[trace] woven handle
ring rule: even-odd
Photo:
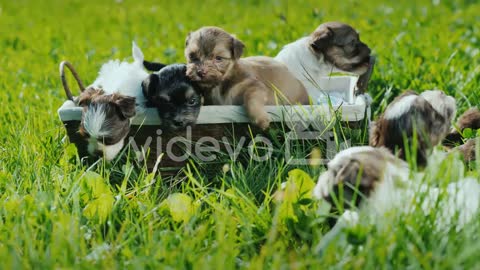
[[[70,71],[76,80],[81,92],[82,92],[86,89],[85,88],[81,80],[78,75],[78,74],[70,62],[66,61],[62,61],[60,64],[59,68],[60,76],[66,95],[69,100],[74,101],[74,98],[68,85],[65,75],[65,67],[67,67]]]

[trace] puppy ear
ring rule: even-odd
[[[371,193],[374,188],[376,182],[381,179],[378,179],[379,175],[376,175],[376,171],[371,172],[372,168],[368,168],[368,163],[364,163],[364,166],[359,160],[353,159],[349,162],[344,164],[344,165],[337,173],[335,177],[335,183],[339,183],[333,186],[333,190],[336,194],[340,194],[340,188],[339,184],[342,183],[344,184],[343,189],[344,199],[347,204],[353,203],[353,205],[348,206],[355,206],[357,207],[362,200],[363,196],[367,196]],[[356,197],[355,201],[352,200]]]
[[[88,106],[91,102],[94,97],[104,94],[103,90],[99,89],[91,88],[91,87],[84,90],[77,99],[76,103],[77,101],[78,106]]]
[[[232,55],[234,59],[239,59],[243,53],[243,50],[245,46],[241,41],[232,36],[231,39],[231,45]]]
[[[313,49],[318,50],[324,49],[324,48],[328,46],[333,38],[334,34],[333,30],[329,27],[325,26],[320,26],[312,35],[312,41],[311,45]]]
[[[159,78],[157,74],[151,73],[142,83],[142,91],[145,97],[147,97],[147,99],[156,95],[156,93],[159,83]]]
[[[112,98],[112,102],[118,107],[121,113],[124,118],[130,118],[135,116],[136,112],[136,108],[135,97],[121,95],[117,94],[113,94]]]
[[[193,32],[189,32],[186,38],[185,42],[185,46],[188,46],[191,36],[191,33]]]
[[[349,159],[349,161],[344,163],[340,170],[334,174],[334,184],[331,191],[335,196],[337,201],[333,200],[333,196],[330,195],[325,199],[332,204],[333,209],[343,209],[358,205],[358,198],[355,204],[357,205],[350,205],[354,196],[354,194],[358,192],[355,188],[356,186],[361,191],[361,184],[364,180],[363,179],[365,176],[362,169],[362,175],[359,175],[361,170],[360,163],[356,160]],[[343,199],[338,197],[343,193]],[[356,181],[360,181],[359,185]]]
[[[350,160],[350,162],[346,162],[337,173],[335,176],[335,183],[339,183],[343,182],[350,183],[355,183],[360,172],[360,163],[356,160]],[[360,176],[363,177],[363,175]]]

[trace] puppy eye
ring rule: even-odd
[[[188,56],[190,57],[189,58],[191,62],[198,62],[199,60],[199,59],[196,55],[192,54]]]
[[[187,105],[190,106],[194,106],[198,104],[198,99],[195,97],[192,98],[187,101]]]
[[[224,58],[220,56],[216,56],[215,59],[217,61],[222,61],[223,59]]]

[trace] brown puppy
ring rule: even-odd
[[[480,111],[475,107],[469,109],[462,114],[457,121],[456,127],[452,129],[443,142],[443,146],[452,147],[458,144],[463,143],[463,138],[462,134],[464,130],[468,128],[474,130],[480,129]]]
[[[243,52],[244,44],[240,41],[222,29],[215,27],[204,27],[189,34],[186,40],[185,56],[187,61],[187,76],[201,87],[205,98],[205,105],[245,105],[247,113],[256,125],[263,129],[269,128],[270,118],[265,109],[265,105],[290,104],[300,103],[308,105],[308,96],[304,87],[288,70],[285,65],[268,57],[254,57],[240,58]]]
[[[464,142],[464,138],[462,134],[465,129],[471,129],[475,132],[476,130],[480,129],[480,111],[475,107],[469,109],[462,114],[457,121],[456,125],[447,136],[443,142],[444,146],[451,151],[459,151],[463,157],[465,162],[470,162],[476,160],[476,139],[469,139]]]
[[[465,162],[470,162],[476,160],[476,139],[470,139],[465,142],[465,143],[454,148],[450,149],[450,152],[459,151]]]

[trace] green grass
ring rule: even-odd
[[[168,63],[184,62],[183,47],[187,33],[204,25],[217,25],[238,36],[246,45],[246,55],[275,55],[282,46],[314,30],[322,21],[337,20],[350,23],[360,30],[362,38],[378,56],[369,91],[374,99],[374,111],[377,116],[391,99],[404,89],[442,89],[456,97],[460,112],[478,104],[480,79],[480,4],[474,0],[449,1],[310,1],[140,1],[79,1],[19,1],[0,2],[0,193],[0,269],[38,268],[43,269],[176,268],[197,269],[260,268],[405,269],[478,269],[480,218],[459,232],[435,233],[429,218],[419,213],[393,218],[382,226],[364,224],[333,243],[321,255],[314,252],[327,228],[321,213],[322,203],[309,201],[307,193],[298,198],[295,194],[306,189],[323,169],[302,167],[310,176],[294,170],[289,179],[292,196],[274,194],[280,183],[286,181],[291,167],[281,160],[273,160],[260,164],[250,160],[243,164],[228,162],[231,170],[207,175],[189,165],[187,177],[171,182],[130,164],[87,167],[76,162],[76,149],[63,140],[65,131],[55,112],[65,99],[57,71],[60,60],[72,61],[85,82],[91,82],[102,63],[110,59],[130,57],[131,40],[136,40],[148,58]],[[458,180],[458,174],[447,161],[428,171],[426,176],[439,183]],[[466,174],[478,177],[479,170],[467,168]],[[305,183],[302,189],[296,190],[294,183]],[[106,181],[114,174],[115,182]]]

